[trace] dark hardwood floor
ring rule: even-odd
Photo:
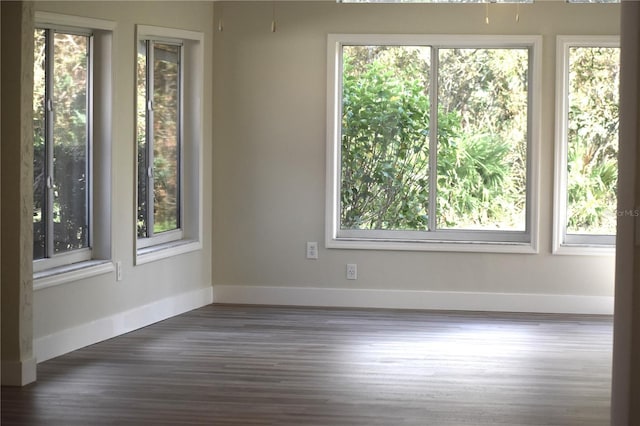
[[[22,388],[2,387],[1,425],[288,425],[294,426],[506,425],[551,425],[608,426],[612,339],[612,317],[523,314],[471,313],[211,305],[154,325],[39,364],[37,382]]]

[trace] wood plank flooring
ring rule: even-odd
[[[1,425],[197,425],[388,426],[417,425],[423,426],[546,425],[604,426],[609,424],[612,329],[612,317],[523,314],[476,313],[211,305],[151,326],[39,364],[37,382],[23,388],[1,388]]]

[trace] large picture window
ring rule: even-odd
[[[338,247],[431,249],[460,250],[535,251],[535,178],[532,165],[536,156],[534,114],[538,38],[476,38],[472,41],[459,37],[357,36],[329,37],[330,82],[329,138],[328,245]]]
[[[586,37],[568,36],[558,38],[557,48],[558,58],[558,82],[556,162],[556,186],[554,244],[554,251],[588,252],[604,249],[613,252],[616,231],[618,130],[619,122],[619,43],[617,37]]]

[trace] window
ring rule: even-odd
[[[556,142],[555,160],[556,164],[555,201],[554,251],[575,253],[577,248],[583,253],[613,251],[616,230],[618,129],[619,123],[619,43],[617,37],[559,37],[557,45],[558,65],[557,75],[558,87]]]
[[[88,250],[90,246],[90,189],[91,185],[90,152],[91,141],[89,133],[91,92],[90,57],[91,36],[60,32],[50,29],[36,29],[34,44],[35,58],[34,67],[34,259],[53,258],[59,254],[84,253],[78,259],[91,258]]]
[[[622,1],[620,0],[567,0],[568,3],[588,3],[592,4],[601,3],[608,3],[606,4],[615,3],[619,3]]]
[[[463,4],[492,3],[533,3],[535,0],[493,0],[489,1],[485,0],[337,0],[338,3],[444,3]],[[599,0],[602,1],[620,1],[618,0]],[[584,1],[590,1],[588,0],[581,0]]]
[[[201,125],[202,55],[202,34],[186,31],[144,26],[138,26],[136,98],[137,199],[136,218],[138,258],[137,264],[200,248],[201,160],[200,156],[202,133]]]
[[[138,80],[137,84],[138,102],[137,128],[138,132],[138,238],[147,238],[152,239],[163,234],[175,233],[170,239],[182,239],[180,220],[181,196],[181,102],[181,46],[177,44],[163,43],[150,40],[140,40],[138,48]]]
[[[111,65],[109,59],[113,22],[37,12],[35,17],[34,54],[33,118],[34,138],[33,179],[33,251],[36,285],[56,274],[56,282],[66,281],[69,276],[60,273],[84,268],[83,274],[101,273],[111,270],[110,217],[110,189]]]
[[[454,4],[501,3],[533,3],[537,0],[337,0],[338,3],[445,3]],[[591,4],[600,3],[604,3],[608,4],[615,3],[620,3],[621,0],[564,0],[568,3],[593,3]]]
[[[535,252],[537,248],[536,149],[535,88],[538,84],[538,37],[521,37],[383,36],[330,35],[329,40],[329,68],[327,243],[329,247],[434,250]]]

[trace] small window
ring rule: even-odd
[[[136,263],[140,264],[201,248],[202,164],[202,143],[203,33],[139,25],[137,29],[136,80],[136,142],[137,170],[136,189],[137,199],[135,216],[136,220],[137,254]]]
[[[510,38],[402,36],[345,36],[330,36],[330,76],[330,86],[337,99],[328,101],[337,108],[329,116],[329,189],[327,207],[328,245],[336,247],[479,251],[536,251],[535,157],[534,95],[536,59],[534,46],[539,40]]]
[[[620,53],[617,37],[559,37],[558,42],[558,107],[556,157],[556,195],[554,241],[555,252],[568,248],[586,248],[585,252],[609,248],[612,253],[615,242],[617,216],[616,209],[618,137],[619,121],[619,91]]]

